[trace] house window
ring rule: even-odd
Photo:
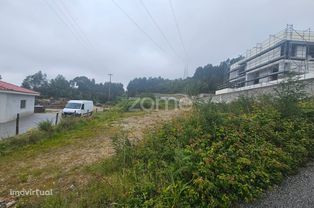
[[[26,107],[26,100],[21,100],[20,103],[20,107],[21,109],[25,109]]]

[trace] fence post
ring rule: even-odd
[[[17,113],[16,122],[16,135],[20,134],[19,133],[19,123],[20,117],[19,113]]]
[[[56,113],[56,116],[55,125],[59,124],[58,123],[58,121],[59,113]]]

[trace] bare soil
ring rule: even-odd
[[[70,189],[77,186],[81,186],[86,184],[91,176],[86,174],[86,171],[83,171],[87,166],[100,161],[113,155],[114,151],[111,142],[110,136],[104,136],[100,133],[98,137],[85,139],[79,139],[74,143],[68,144],[64,146],[53,148],[46,151],[31,156],[10,161],[10,164],[4,164],[0,161],[0,193],[3,199],[9,197],[9,190],[34,189],[40,189],[45,190],[49,188],[64,190]],[[116,132],[121,131],[126,131],[130,140],[141,140],[145,131],[151,127],[170,120],[181,113],[175,109],[170,111],[157,111],[135,116],[123,118],[122,120],[113,122],[107,131]],[[103,135],[111,135],[107,132]]]

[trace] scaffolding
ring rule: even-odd
[[[293,25],[287,25],[286,29],[283,30],[275,35],[270,35],[268,39],[262,42],[257,44],[254,48],[247,50],[244,56],[245,58],[231,65],[229,73],[229,81],[220,87],[229,87],[234,88],[240,86],[246,85],[256,84],[261,79],[269,81],[278,80],[278,76],[284,76],[289,71],[294,71],[296,74],[301,75],[308,73],[312,70],[314,71],[314,33],[312,33],[310,29],[306,30],[295,30]],[[279,62],[282,63],[280,70],[276,71],[271,71],[271,67]],[[269,67],[270,71],[266,71]],[[264,71],[261,75],[258,74]]]
[[[266,50],[275,46],[285,41],[299,41],[310,42],[314,42],[314,34],[312,33],[310,28],[306,30],[298,30],[294,29],[293,25],[287,25],[286,29],[285,29],[274,35],[270,35],[269,38],[261,43],[257,43],[257,44],[254,48],[247,50],[245,55],[246,59],[248,59],[257,55],[265,50]]]

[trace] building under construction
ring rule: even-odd
[[[262,43],[258,43],[255,47],[246,52],[241,60],[235,63],[230,67],[228,84],[222,90],[218,90],[215,94],[221,94],[231,92],[255,88],[277,84],[290,72],[289,74],[299,75],[300,79],[305,79],[314,77],[314,34],[310,29],[302,31],[293,29],[293,25],[288,25],[287,28],[275,35],[270,35],[268,39]]]

